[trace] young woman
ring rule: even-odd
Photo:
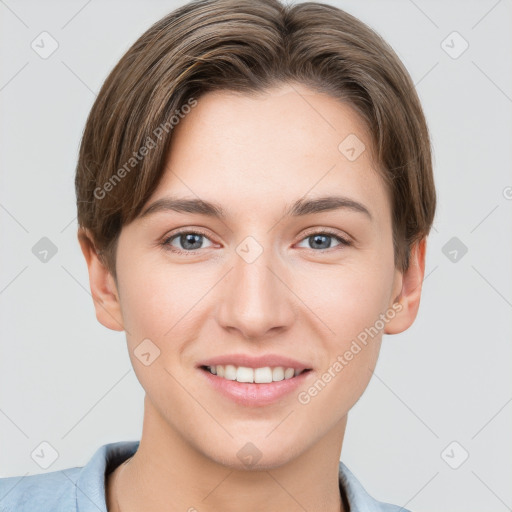
[[[413,323],[418,310],[425,265],[425,248],[436,205],[428,130],[412,81],[393,50],[365,24],[338,8],[318,3],[283,5],[277,0],[204,0],[188,3],[156,23],[134,43],[109,75],[92,108],[83,136],[76,175],[79,241],[87,263],[97,319],[108,328],[124,332],[135,373],[145,391],[143,432],[140,441],[113,443],[100,447],[86,467],[0,480],[1,510],[150,512],[163,511],[281,511],[338,512],[407,510],[373,499],[339,458],[349,411],[366,389],[377,361],[383,334],[401,333]]]

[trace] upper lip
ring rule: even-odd
[[[197,367],[206,366],[226,365],[229,364],[251,368],[276,367],[293,368],[300,371],[308,369],[312,369],[308,365],[294,359],[276,354],[269,354],[258,356],[254,356],[243,354],[229,354],[215,357],[204,360],[198,363]]]

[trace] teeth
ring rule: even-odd
[[[224,378],[228,380],[236,380],[236,373],[237,375],[236,367],[233,365],[225,365],[224,374]]]
[[[269,383],[291,378],[298,375],[302,372],[293,368],[277,367],[264,367],[255,369],[241,366],[239,367],[230,364],[226,365],[219,365],[206,367],[213,374],[226,379],[246,383]]]
[[[274,367],[272,371],[272,379],[273,381],[277,381],[284,380],[285,372],[284,368],[282,367]]]

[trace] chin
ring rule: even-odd
[[[293,441],[289,436],[285,436],[288,442],[287,444],[282,437],[277,436],[274,440],[265,439],[266,433],[252,437],[252,441],[245,437],[243,441],[239,439],[230,441],[229,443],[220,443],[217,445],[222,447],[222,451],[211,452],[212,445],[208,445],[205,455],[216,463],[229,468],[244,471],[262,471],[274,469],[287,464],[298,456],[300,451],[297,441]]]

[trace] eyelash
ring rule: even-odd
[[[197,254],[201,249],[193,251],[185,251],[177,249],[171,246],[170,242],[181,235],[186,234],[191,234],[200,235],[208,239],[210,239],[206,233],[199,230],[182,230],[165,238],[161,244],[163,248],[177,254],[182,254],[190,256]],[[335,250],[340,247],[348,247],[352,245],[352,242],[342,237],[336,233],[328,229],[325,229],[308,233],[299,241],[302,241],[316,235],[327,235],[336,239],[341,245],[334,248],[316,250],[314,249],[307,249],[314,252],[325,252],[332,249]]]

